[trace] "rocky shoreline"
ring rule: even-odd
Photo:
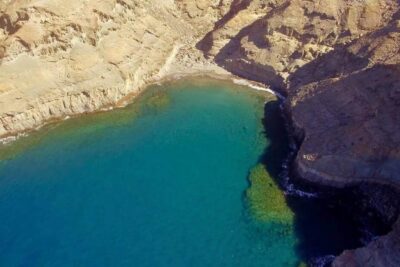
[[[8,144],[16,140],[21,137],[25,137],[30,132],[35,131],[48,124],[86,114],[100,112],[106,112],[118,108],[122,108],[130,103],[148,87],[154,84],[161,84],[167,82],[176,81],[182,79],[195,79],[199,77],[224,81],[243,86],[259,91],[264,91],[277,97],[282,98],[280,94],[273,91],[264,85],[253,81],[244,79],[240,77],[226,72],[220,71],[217,67],[209,69],[205,66],[202,70],[182,72],[170,73],[164,77],[158,77],[145,83],[141,87],[130,90],[123,88],[95,89],[91,91],[80,92],[76,94],[66,96],[59,98],[55,97],[31,106],[27,111],[15,114],[6,114],[0,117],[0,127],[2,135],[0,135],[0,144]]]
[[[339,255],[321,255],[309,262],[310,266],[320,267],[329,266],[396,266],[400,265],[399,257],[400,253],[400,192],[399,185],[383,181],[354,181],[344,183],[320,179],[315,180],[304,175],[298,168],[296,160],[304,138],[304,132],[294,128],[290,111],[283,100],[281,106],[281,110],[289,140],[290,151],[284,163],[280,176],[282,185],[287,195],[314,199],[314,201],[328,201],[329,205],[341,210],[349,216],[349,220],[359,226],[359,231],[363,232],[360,241],[363,245],[356,249],[345,250]]]
[[[294,162],[299,148],[297,148],[288,163],[291,167],[289,171],[290,180],[301,187],[300,188],[308,190],[307,192],[299,191],[305,193],[304,197],[313,194],[323,195],[328,194],[331,199],[335,199],[336,205],[340,206],[351,214],[356,214],[362,218],[374,217],[373,222],[388,231],[383,237],[373,239],[363,248],[352,251],[346,251],[333,261],[333,266],[342,266],[352,261],[354,265],[360,261],[354,257],[360,257],[364,264],[368,264],[371,260],[390,260],[388,256],[393,256],[392,261],[397,264],[397,254],[386,252],[382,255],[378,254],[378,259],[371,258],[369,252],[383,246],[387,250],[391,249],[393,242],[400,242],[399,220],[395,219],[400,212],[400,199],[398,187],[385,184],[380,185],[373,182],[364,183],[354,182],[348,184],[332,183],[328,180],[323,181],[319,180],[305,179]],[[36,112],[30,111],[26,116],[20,115],[10,122],[25,127],[17,129],[8,136],[2,138],[4,144],[14,141],[20,136],[24,136],[32,130],[37,130],[46,124],[62,120],[67,116],[75,116],[95,112],[101,112],[126,106],[138,96],[143,89],[136,92],[117,91],[113,99],[110,93],[90,94],[83,93],[77,96],[71,96],[68,101],[58,99],[39,106]],[[161,79],[149,82],[143,88],[155,84],[187,78],[203,77],[236,83],[259,90],[265,88],[262,84],[244,79],[234,75],[209,71],[196,72],[186,72],[171,74]],[[289,133],[297,142],[296,147],[301,147],[303,135],[293,129],[290,113],[283,107],[282,111],[288,127]],[[26,120],[28,114],[39,119]],[[58,112],[41,112],[44,110],[55,110]],[[25,123],[18,123],[18,119]],[[359,198],[362,191],[363,198]],[[72,108],[65,109],[67,105]],[[65,103],[77,103],[68,105]],[[329,262],[330,258],[323,262]],[[393,227],[393,231],[388,230]]]
[[[332,200],[332,204],[339,207],[349,214],[349,220],[357,220],[358,224],[362,225],[364,231],[369,231],[363,242],[364,246],[353,250],[346,250],[337,257],[326,256],[327,258],[319,262],[313,262],[312,266],[387,266],[396,266],[400,265],[400,217],[400,188],[398,183],[389,180],[371,179],[354,179],[350,180],[337,179],[308,170],[306,166],[302,165],[299,159],[300,148],[303,144],[305,136],[304,130],[297,128],[295,123],[293,123],[293,116],[288,105],[284,105],[283,110],[284,118],[286,119],[288,131],[295,145],[294,153],[288,163],[288,173],[290,181],[294,184],[294,188],[299,187],[299,192],[305,191],[305,196],[310,196],[326,197]]]
[[[304,179],[305,175],[295,163],[293,168],[290,172],[290,177],[298,177],[300,183],[316,191],[329,192],[329,194],[338,195],[337,200],[342,199],[344,194],[347,199],[343,202],[349,205],[342,207],[351,213],[366,217],[375,217],[374,222],[380,224],[380,227],[387,229],[394,228],[383,236],[372,240],[363,248],[344,252],[333,260],[332,266],[356,266],[362,262],[366,267],[376,263],[383,264],[377,266],[395,266],[400,264],[398,244],[400,243],[400,220],[395,219],[400,212],[400,194],[399,187],[395,184],[369,182],[355,181],[349,184],[327,180]],[[115,108],[123,107],[130,103],[143,89],[135,91],[128,91],[121,89],[104,89],[96,91],[85,92],[59,99],[53,99],[44,103],[40,103],[25,113],[14,115],[9,114],[0,120],[3,124],[9,127],[2,127],[8,130],[7,134],[3,135],[0,142],[5,143],[11,142],[31,131],[40,129],[44,125],[70,117],[89,113],[106,111]],[[200,71],[196,72],[186,72],[171,74],[158,80],[151,81],[141,88],[144,88],[152,84],[179,79],[203,76],[209,78],[230,81],[243,81],[239,84],[250,87],[253,85],[255,90],[260,90],[264,85],[253,81],[244,79],[234,75],[209,71]],[[302,134],[292,128],[290,134],[297,136],[298,145],[301,146]],[[359,195],[362,191],[363,197],[360,202]],[[348,204],[358,200],[354,205]],[[291,120],[287,120],[291,127]],[[329,258],[324,264],[333,258]]]
[[[286,98],[285,109],[292,132],[298,143],[298,150],[291,166],[292,175],[304,182],[329,187],[331,191],[354,189],[350,199],[356,200],[353,211],[365,209],[380,218],[384,226],[393,225],[393,231],[356,250],[346,251],[334,260],[333,266],[400,266],[400,223],[396,220],[399,212],[396,206],[400,179],[400,18],[400,2],[395,0],[354,1],[350,0],[318,1],[268,1],[250,0],[194,1],[190,0],[162,1],[111,0],[103,1],[18,1],[8,0],[0,3],[0,137],[8,141],[27,130],[33,130],[45,123],[71,116],[125,105],[148,84],[166,79],[189,75],[204,74],[217,78],[237,77],[270,86]]]
[[[399,252],[400,232],[399,228],[400,200],[399,191],[396,187],[368,182],[344,186],[336,187],[328,183],[314,182],[306,180],[300,176],[292,169],[290,172],[290,186],[286,191],[289,196],[297,196],[305,198],[311,198],[315,201],[320,201],[321,199],[330,203],[331,208],[341,209],[345,213],[349,215],[348,220],[355,224],[359,225],[358,231],[362,232],[360,241],[363,245],[358,248],[352,249],[346,249],[339,255],[323,255],[319,258],[314,259],[310,264],[317,267],[330,266],[397,266],[400,264],[399,259]]]

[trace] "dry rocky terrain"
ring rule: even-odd
[[[399,189],[400,180],[400,1],[392,0],[194,0],[85,0],[1,0],[0,5],[0,137],[7,137],[39,126],[48,121],[75,114],[90,112],[118,104],[128,97],[137,94],[147,83],[162,79],[170,75],[203,72],[232,74],[268,85],[287,96],[286,107],[294,133],[301,145],[294,163],[295,172],[303,179],[321,184],[340,187],[363,183],[388,184]],[[334,260],[333,266],[400,266],[400,226],[397,222],[391,233],[372,242],[363,248],[345,252]]]

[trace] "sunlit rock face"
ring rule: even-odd
[[[203,30],[188,24],[193,9],[199,7],[198,12],[208,12],[207,5],[199,4],[192,8],[185,3],[176,3],[172,1],[118,1],[114,0],[98,1],[64,1],[52,0],[50,1],[1,1],[0,9],[0,136],[14,133],[40,125],[43,121],[73,114],[94,111],[108,105],[113,105],[129,94],[135,94],[143,85],[168,71],[168,65],[178,52],[178,48],[193,43],[197,36],[207,30],[220,15],[220,11],[215,11],[202,20]],[[190,7],[191,12],[182,10]]]
[[[290,117],[295,135],[302,144],[295,162],[296,173],[306,180],[337,186],[341,186],[361,181],[371,181],[398,185],[400,149],[399,87],[400,73],[400,17],[399,0],[337,0],[327,1],[243,0],[199,1],[183,0],[169,1],[110,0],[70,1],[48,0],[8,0],[0,2],[0,138],[37,127],[47,121],[73,114],[90,112],[118,103],[128,95],[137,93],[144,84],[170,74],[194,69],[199,70],[211,67],[221,67],[229,72],[248,79],[265,83],[287,95],[286,110]]]
[[[349,44],[370,33],[391,25],[396,26],[397,1],[370,0],[366,1],[270,1],[252,0],[195,1],[187,0],[152,1],[120,0],[92,1],[26,0],[22,1],[1,1],[0,11],[0,137],[38,126],[45,121],[71,114],[93,111],[108,105],[113,105],[129,94],[135,94],[147,82],[161,78],[167,74],[186,71],[196,65],[203,66],[218,65],[233,73],[253,80],[260,81],[281,89],[287,87],[288,77],[304,65],[341,46]],[[393,37],[384,32],[374,37],[371,50],[379,47],[395,54],[397,45]],[[366,54],[366,58],[380,59]],[[332,68],[338,69],[334,63],[330,63]],[[365,54],[366,50],[359,51]]]
[[[281,1],[235,1],[231,9],[200,42],[197,47],[209,56],[215,58],[217,62],[233,72],[241,75],[277,86],[284,86],[286,78],[297,69],[339,46],[347,44],[366,34],[379,29],[391,23],[393,16],[398,10],[398,1],[345,1],[341,0],[329,1]]]

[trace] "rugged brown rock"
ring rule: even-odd
[[[109,105],[114,105],[129,94],[136,93],[145,83],[173,74],[208,70],[223,73],[221,68],[247,79],[265,83],[287,95],[286,110],[290,116],[294,131],[301,144],[294,166],[297,174],[302,178],[315,183],[340,187],[362,183],[378,183],[400,188],[400,0],[213,0],[169,0],[165,1],[113,0],[66,1],[56,0],[9,0],[0,2],[0,138],[39,126],[46,121],[73,114],[94,111]],[[399,266],[400,250],[400,230],[398,221],[391,233],[374,241],[363,248],[345,252],[335,260],[334,266]]]
[[[233,8],[236,15],[216,26],[197,46],[208,56],[214,58],[216,62],[233,73],[271,85],[287,94],[286,109],[291,119],[295,134],[301,143],[294,165],[296,172],[301,178],[320,184],[342,187],[367,182],[389,184],[398,188],[400,184],[400,43],[399,1],[267,1],[263,8],[255,8],[257,1],[242,1]],[[400,234],[396,225],[393,232],[384,237],[378,239],[364,248],[346,252],[335,260],[334,266],[399,266]],[[258,14],[251,22],[238,19],[241,15],[247,17],[246,12]],[[237,30],[229,25],[236,19],[244,22]]]
[[[369,33],[363,37],[333,51],[310,63],[290,76],[290,80],[288,109],[292,116],[293,125],[303,141],[295,163],[297,173],[304,178],[319,183],[341,186],[358,183],[372,182],[389,184],[398,188],[400,180],[400,72],[399,50],[400,31],[395,20],[385,27]],[[397,223],[392,233],[373,242],[364,248],[346,252],[335,260],[334,266],[399,266],[400,231]]]

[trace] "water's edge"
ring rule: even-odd
[[[11,232],[0,226],[5,241],[0,247],[0,254],[4,252],[1,262],[8,262],[7,266],[14,266],[11,259],[22,258],[34,251],[54,254],[60,247],[45,251],[40,245],[44,229],[52,229],[54,238],[63,238],[63,231],[53,223],[54,209],[68,215],[76,202],[81,202],[79,209],[84,217],[90,217],[94,212],[103,217],[89,219],[91,225],[104,225],[101,221],[113,222],[113,209],[106,208],[113,205],[115,196],[121,202],[118,206],[155,211],[149,219],[156,219],[159,223],[150,233],[156,241],[162,233],[157,234],[157,227],[165,229],[171,226],[170,222],[192,217],[195,223],[181,225],[175,239],[161,237],[161,242],[167,241],[172,250],[181,251],[183,258],[198,253],[211,256],[216,251],[228,251],[234,248],[233,253],[222,254],[228,263],[233,260],[255,266],[260,266],[256,261],[262,258],[271,260],[273,266],[281,266],[282,260],[297,261],[293,247],[295,240],[291,231],[281,238],[277,236],[280,226],[270,225],[259,227],[246,212],[242,196],[247,186],[246,173],[255,163],[269,141],[264,138],[262,121],[265,92],[247,91],[230,83],[219,90],[213,86],[206,86],[203,91],[201,85],[189,86],[188,90],[160,88],[160,92],[150,90],[139,100],[127,108],[78,118],[46,127],[40,131],[20,140],[31,140],[43,132],[43,138],[33,147],[1,163],[2,201],[1,210],[5,213],[12,209],[22,210],[26,220],[36,222],[37,218],[47,214],[48,219],[39,223],[32,223],[34,231],[29,227],[22,228],[21,220],[11,212],[9,219],[3,222],[4,228],[11,227]],[[94,196],[103,196],[102,190],[109,191],[116,187],[121,196],[126,195],[125,189],[117,188],[123,184],[119,177],[137,180],[138,184],[132,187],[141,192],[151,191],[143,196],[148,201],[136,203],[136,194],[126,202],[126,197],[120,198],[113,193],[97,199],[94,209],[85,208]],[[202,233],[203,229],[211,234],[210,238],[202,234],[201,242],[208,240],[216,244],[207,249],[190,249],[197,241],[181,246],[186,240],[176,241],[188,232]],[[31,187],[41,187],[42,183],[46,189],[37,191],[36,205],[28,210]],[[176,216],[167,216],[163,209],[151,207],[157,203],[169,207],[178,207]],[[145,223],[135,227],[135,221],[141,221],[139,215],[135,217],[129,226],[133,229],[143,230],[142,226],[153,225]],[[26,239],[31,239],[36,246],[21,251]],[[82,230],[80,236],[87,236],[86,228],[75,225],[74,233]],[[70,219],[79,222],[81,217],[71,216],[62,219],[70,227]],[[179,208],[178,202],[184,199],[185,203],[197,202],[187,206],[188,210]],[[141,172],[140,168],[151,168],[155,163],[160,171]],[[116,247],[113,243],[108,253],[98,258],[112,257]],[[174,197],[153,203],[153,196],[169,196]],[[283,253],[275,259],[269,255],[279,247]],[[42,196],[56,197],[61,202],[43,201]],[[14,189],[12,183],[22,181],[22,190]],[[81,257],[85,250],[73,249],[75,257]],[[127,229],[117,221],[114,232]],[[219,224],[230,214],[235,214],[235,219]],[[183,187],[172,188],[180,176]],[[48,182],[58,184],[56,191],[47,187]],[[99,205],[106,211],[104,215],[96,212]],[[206,209],[210,219],[198,214]],[[88,199],[81,195],[82,190],[92,196]],[[219,244],[231,240],[232,246]],[[241,148],[250,148],[242,155]],[[155,248],[162,260],[163,253]],[[189,166],[181,172],[179,166]],[[169,194],[160,194],[164,190],[170,190]],[[105,243],[111,240],[106,233]],[[135,164],[129,165],[123,168],[127,161]],[[214,224],[215,232],[208,228]],[[52,205],[50,213],[47,209],[48,205]],[[229,227],[231,222],[240,223]],[[200,87],[191,92],[191,87]],[[15,256],[3,251],[12,251]],[[211,165],[213,170],[206,174]],[[129,216],[129,210],[122,213]],[[68,234],[73,240],[75,234]],[[220,201],[228,197],[230,201]],[[200,200],[205,205],[197,205]],[[72,257],[64,257],[67,262]],[[213,208],[207,208],[212,202]],[[66,238],[66,245],[71,242]],[[135,260],[142,257],[135,255]]]
[[[290,111],[283,100],[281,107],[282,114],[290,142],[290,151],[285,161],[281,175],[287,194],[308,198],[329,199],[330,204],[348,214],[348,220],[352,221],[358,225],[358,230],[361,234],[360,241],[361,245],[355,248],[343,248],[343,252],[338,255],[327,255],[319,257],[310,262],[310,266],[322,267],[326,266],[340,266],[344,262],[335,265],[334,261],[347,252],[351,253],[359,249],[365,249],[374,242],[379,242],[382,237],[391,236],[396,227],[400,222],[400,187],[389,183],[384,183],[377,181],[365,181],[342,185],[326,183],[322,180],[316,181],[311,181],[302,177],[294,166],[294,162],[298,151],[303,142],[304,134],[302,129],[296,129],[292,122]]]
[[[296,136],[290,124],[290,115],[281,110],[283,119],[287,128],[286,130],[290,140],[290,148],[283,157],[282,164],[282,168],[278,174],[281,179],[283,189],[292,202],[301,199],[315,198],[315,201],[322,201],[328,203],[335,209],[342,209],[346,214],[351,214],[350,218],[358,217],[359,221],[353,222],[360,226],[359,231],[364,232],[362,243],[366,245],[377,237],[388,233],[396,221],[399,213],[400,199],[397,189],[389,185],[377,185],[374,183],[362,183],[342,188],[337,188],[320,183],[314,183],[303,180],[291,166],[296,155],[297,149],[301,144],[301,137]],[[245,80],[235,80],[236,78],[219,77],[219,82],[232,82],[241,86],[271,93],[269,89]],[[320,255],[320,257],[311,260],[309,264],[313,266],[325,266],[331,263],[335,255]],[[20,137],[25,137],[26,133],[23,131],[10,136],[0,139],[0,143],[8,143],[14,141]],[[133,98],[128,101],[125,101],[121,106],[120,102],[117,107],[127,106]],[[196,77],[208,77],[215,78],[213,75],[203,74]],[[173,77],[162,82],[173,82],[178,77]],[[110,106],[107,108],[96,112],[114,109]],[[60,120],[69,119],[69,115],[66,117],[59,118]],[[184,76],[178,78],[191,79],[188,77]],[[283,96],[275,95],[282,100]],[[48,122],[60,121],[56,119]],[[72,118],[76,115],[70,114]],[[34,132],[39,128],[34,128]],[[386,207],[384,210],[380,207]],[[264,159],[260,159],[262,163]],[[349,248],[345,247],[344,250]]]
[[[21,137],[26,137],[29,133],[40,130],[44,126],[74,117],[90,114],[105,112],[116,109],[125,107],[130,104],[148,88],[155,85],[167,84],[173,82],[184,80],[206,79],[232,83],[236,85],[271,94],[278,98],[283,99],[282,95],[263,84],[239,77],[233,74],[219,73],[212,71],[205,71],[196,73],[174,73],[147,81],[137,88],[111,88],[78,93],[44,101],[40,99],[40,104],[18,114],[7,114],[7,116],[0,118],[0,129],[2,129],[0,136],[0,145],[12,143]]]

